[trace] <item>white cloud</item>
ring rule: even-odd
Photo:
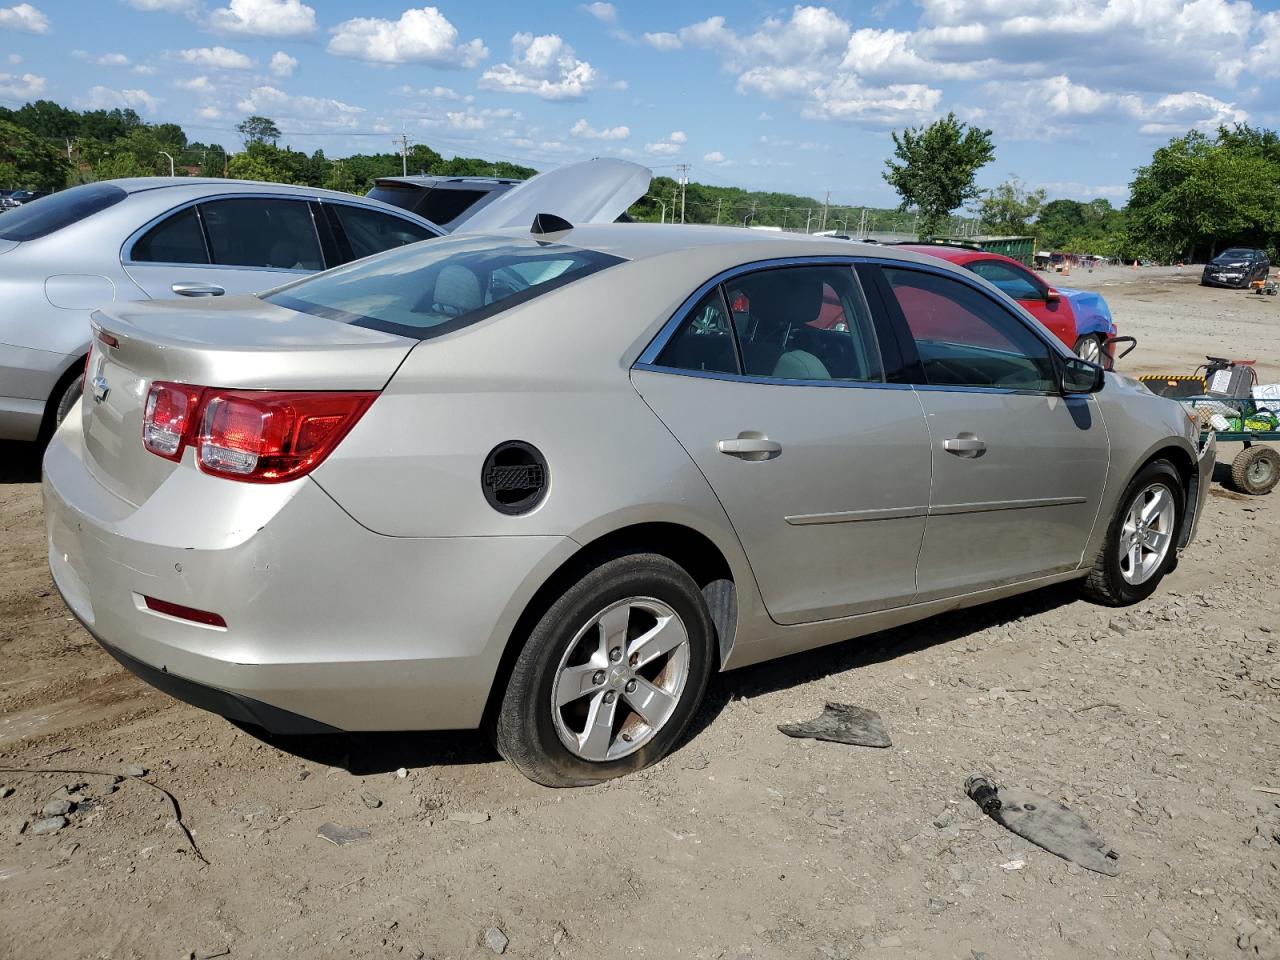
[[[271,56],[270,65],[270,70],[272,74],[278,77],[284,78],[291,77],[298,64],[298,60],[282,51],[278,51]]]
[[[1098,198],[1123,201],[1127,198],[1129,191],[1127,186],[1119,185],[1091,185],[1075,181],[1048,181],[1034,184],[1034,187],[1043,189],[1051,196],[1086,200]]]
[[[517,111],[507,108],[478,109],[468,106],[465,110],[446,112],[442,121],[434,121],[454,130],[471,132],[489,129],[495,121],[509,121],[521,119],[522,115]]]
[[[611,3],[605,2],[591,2],[583,5],[579,8],[602,22],[611,24],[616,22],[618,14],[617,8]]]
[[[479,37],[460,44],[456,27],[435,7],[406,10],[397,21],[367,17],[348,20],[333,28],[328,48],[329,53],[378,63],[395,64],[413,62],[445,67],[473,67],[489,54]]]
[[[1248,63],[1248,70],[1257,77],[1268,79],[1280,77],[1280,10],[1266,14],[1260,19],[1256,28],[1256,38],[1251,48]]]
[[[92,63],[98,66],[109,67],[119,67],[128,66],[131,61],[126,55],[119,53],[108,53],[95,56],[83,50],[72,50],[72,57]]]
[[[242,113],[272,116],[278,120],[298,119],[318,122],[321,126],[339,128],[354,126],[365,109],[335,99],[292,95],[270,85],[263,85],[253,89],[237,103],[237,107]]]
[[[174,81],[174,86],[181,89],[194,93],[205,95],[212,94],[215,90],[214,86],[207,76],[202,75],[191,79]]]
[[[0,28],[8,29],[37,34],[44,34],[50,32],[51,28],[50,22],[47,16],[37,8],[28,3],[21,3],[14,6],[0,9]]]
[[[624,125],[595,129],[584,119],[579,119],[570,130],[571,135],[582,139],[612,141],[628,140],[630,134],[630,128]]]
[[[154,66],[143,64],[139,64],[131,67],[131,72],[137,75],[144,76],[151,76],[158,73],[158,69]]]
[[[719,165],[725,164],[728,160],[723,153],[719,151],[712,151],[703,155],[703,162]]]
[[[439,85],[428,88],[415,88],[405,84],[397,90],[398,94],[404,96],[425,98],[431,100],[474,102],[474,96],[467,94],[462,94],[451,88]]]
[[[37,97],[44,92],[46,85],[46,78],[29,73],[19,76],[6,73],[0,73],[0,99],[16,101],[25,101]]]
[[[81,102],[88,110],[128,108],[142,111],[154,115],[161,101],[143,89],[128,89],[118,90],[99,85],[91,88],[86,97]]]
[[[196,112],[196,116],[201,119],[208,120],[219,120],[222,116],[222,111],[216,107],[211,105],[207,105],[200,108]]]
[[[1198,92],[1183,92],[1162,97],[1153,103],[1143,108],[1139,116],[1147,121],[1140,126],[1139,131],[1144,134],[1166,136],[1181,134],[1191,127],[1208,133],[1221,126],[1248,122],[1249,113],[1214,97]]]
[[[179,52],[176,56],[183,62],[202,68],[248,70],[253,66],[252,60],[244,54],[226,47],[216,46],[212,47],[187,49]]]
[[[674,33],[666,32],[647,32],[642,35],[643,41],[658,50],[666,51],[677,49],[683,46],[680,36]]]
[[[20,54],[12,53],[7,56],[7,61],[12,65],[17,65],[23,63],[23,58]]]
[[[623,79],[619,79],[610,84],[611,89],[618,91],[625,91],[629,89],[629,82]]]
[[[658,141],[645,144],[644,151],[652,155],[663,156],[670,156],[679,153],[683,145],[688,141],[684,132],[678,130],[673,132],[667,137]]]
[[[315,10],[298,0],[230,0],[227,7],[213,10],[209,16],[209,25],[216,30],[232,33],[268,37],[305,36],[314,32],[316,28]]]
[[[546,100],[580,99],[598,83],[599,74],[591,64],[576,57],[573,48],[555,34],[535,36],[529,33],[516,33],[512,39],[512,62],[500,64],[485,71],[478,82],[481,87],[505,92],[531,94]]]

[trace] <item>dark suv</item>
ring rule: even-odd
[[[1268,255],[1263,251],[1255,248],[1233,247],[1222,252],[1205,265],[1200,284],[1244,288],[1248,287],[1255,280],[1265,279],[1270,266]]]
[[[458,177],[417,175],[377,178],[368,197],[412,212],[452,232],[465,219],[522,181],[508,178]]]

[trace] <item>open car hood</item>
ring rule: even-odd
[[[455,223],[454,232],[478,232],[517,227],[530,228],[537,214],[551,214],[575,225],[613,222],[647,191],[652,175],[649,169],[639,164],[612,158],[599,158],[565,165],[537,175],[506,192],[502,196]]]

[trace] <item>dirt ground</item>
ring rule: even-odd
[[[153,691],[118,668],[68,616],[46,572],[36,455],[15,445],[0,447],[0,769],[0,958],[487,957],[502,943],[510,957],[871,958],[1280,958],[1280,494],[1253,500],[1214,486],[1196,543],[1152,600],[1121,612],[1089,606],[1069,588],[1055,588],[719,677],[687,740],[658,767],[599,788],[554,792],[524,781],[474,734],[351,736],[269,741]],[[1104,290],[1123,329],[1141,340],[1122,368],[1133,372],[1189,370],[1208,352],[1259,357],[1264,380],[1280,381],[1280,300],[1195,286],[1195,271],[1109,269],[1055,280]],[[1118,877],[1094,875],[1040,850],[983,817],[961,788],[972,770],[1055,796],[1082,814],[1120,853]],[[882,751],[783,737],[775,725],[816,715],[828,699],[862,704],[883,714],[894,744]],[[33,836],[39,809],[63,790],[77,803],[65,829]],[[316,836],[324,823],[365,830],[368,838],[338,847]],[[172,793],[204,863],[178,825],[169,799],[148,782]],[[114,779],[133,764],[147,769],[146,782]],[[101,771],[21,775],[7,768]]]

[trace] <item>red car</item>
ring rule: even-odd
[[[905,249],[939,258],[966,268],[990,282],[1018,303],[1082,358],[1110,369],[1114,363],[1113,344],[1117,336],[1117,329],[1105,300],[1094,291],[1051,287],[1040,277],[1017,261],[1005,256],[971,248],[936,244],[903,245]]]

